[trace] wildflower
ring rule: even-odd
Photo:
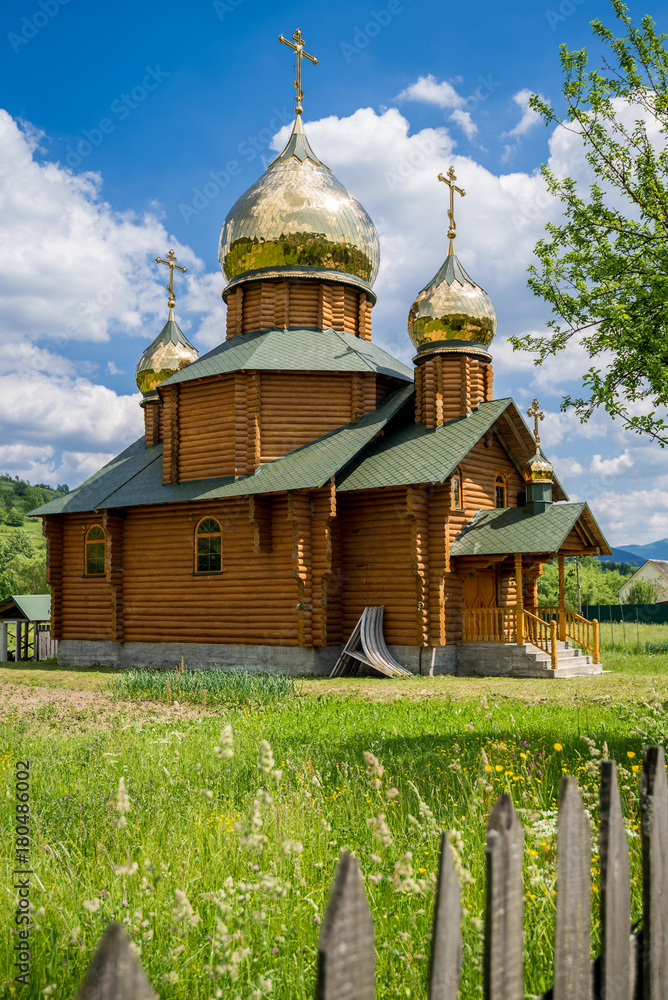
[[[563,748],[561,744],[559,743],[555,743],[554,745],[554,749],[559,752],[560,750],[561,752]]]
[[[47,986],[42,990],[42,996],[47,997],[56,990],[57,987],[55,983]]]
[[[381,788],[381,779],[384,772],[384,768],[372,752],[365,750],[363,754],[367,765],[367,773],[369,777],[368,784],[371,789],[376,790]]]
[[[388,827],[385,821],[385,815],[381,813],[376,817],[368,818],[367,823],[374,831],[374,836],[383,846],[387,847],[391,845],[393,841]]]
[[[100,907],[100,898],[96,898],[91,900],[84,900],[82,905],[85,910],[90,913],[94,913],[99,911]]]
[[[495,769],[497,772],[501,772],[504,770],[503,765],[496,764]]]
[[[127,864],[113,866],[113,871],[116,876],[132,876],[138,871],[138,865],[135,861]]]
[[[263,739],[261,743],[258,760],[258,767],[265,775],[270,776],[276,781],[280,781],[283,773],[282,770],[276,769],[272,749],[268,741]]]
[[[399,790],[395,787],[386,790],[386,800],[391,801],[399,796]]]
[[[178,982],[179,978],[178,973],[174,971],[166,973],[162,975],[161,982],[165,984],[174,983]]]
[[[221,735],[221,745],[213,748],[215,753],[224,759],[231,759],[234,755],[232,726],[228,724],[223,728]]]
[[[627,751],[627,756],[629,759],[633,759],[636,755],[635,752],[631,751]]]
[[[196,926],[200,920],[199,915],[195,913],[186,895],[182,890],[176,889],[175,894],[176,905],[172,910],[172,915],[174,928],[177,932],[181,932],[185,925],[192,927]],[[182,951],[184,946],[179,946]]]
[[[299,841],[286,839],[283,843],[282,848],[283,852],[287,854],[291,853],[300,854],[302,853],[304,849],[303,844]]]
[[[131,810],[131,804],[125,788],[124,776],[120,776],[119,781],[118,788],[116,797],[115,808],[120,815],[112,820],[112,825],[119,830],[127,825],[125,814]]]
[[[200,792],[200,796],[201,796],[210,800],[213,798],[213,791],[212,791],[208,789],[201,789]]]

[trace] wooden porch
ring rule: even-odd
[[[530,644],[549,655],[552,668],[556,670],[558,666],[559,643],[571,643],[590,654],[594,664],[600,664],[600,649],[599,624],[597,620],[590,621],[565,606],[565,587],[564,556],[561,552],[558,556],[559,578],[559,602],[557,606],[539,606],[535,604],[525,607],[524,568],[521,554],[515,554],[515,605],[499,606],[495,603],[487,606],[463,608],[462,633],[462,643],[501,643],[521,645]]]

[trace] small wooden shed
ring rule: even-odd
[[[36,595],[14,595],[0,602],[0,662],[7,662],[10,657],[9,644],[10,629],[13,625],[14,650],[12,656],[15,661],[42,661],[57,654],[57,641],[51,639],[50,627],[51,597],[48,593]]]

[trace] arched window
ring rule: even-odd
[[[507,507],[507,492],[506,481],[503,475],[497,475],[495,482],[495,490],[496,508],[503,508]]]
[[[195,569],[197,573],[205,573],[220,572],[222,568],[222,534],[219,522],[212,518],[205,518],[199,524],[196,531],[196,550]]]
[[[460,469],[458,467],[452,475],[452,503],[454,509],[462,509],[463,507],[462,478]]]
[[[94,525],[86,531],[85,544],[85,572],[87,576],[100,576],[105,574],[106,552],[106,544],[105,533],[100,525]]]

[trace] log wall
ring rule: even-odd
[[[147,447],[157,444],[163,439],[163,407],[162,402],[158,399],[149,401],[143,405],[144,416],[145,442]]]
[[[453,352],[431,355],[417,364],[415,373],[416,395],[415,420],[430,428],[437,427],[450,420],[465,415],[480,402],[490,401],[493,397],[491,365],[475,357]]]
[[[125,564],[124,568],[125,638],[129,641],[173,641],[297,645],[299,640],[296,607],[299,589],[293,572],[293,526],[288,517],[288,500],[285,496],[272,499],[270,514],[271,547],[269,551],[255,552],[254,524],[250,521],[248,499],[130,509],[125,522]],[[215,517],[222,526],[223,573],[198,575],[194,573],[195,530],[198,522],[205,516]]]
[[[235,466],[235,384],[233,376],[228,375],[182,383],[178,387],[178,481],[195,480],[210,476],[233,475]]]
[[[419,592],[415,574],[413,554],[413,519],[408,515],[406,486],[338,496],[341,555],[341,622],[343,639],[349,637],[365,606],[385,605],[385,638],[389,644],[416,645],[421,641],[418,623]]]
[[[303,327],[330,328],[371,340],[371,303],[364,292],[347,286],[339,282],[321,282],[310,280],[289,281],[266,281],[244,284],[231,291],[227,297],[227,318],[226,335],[227,339],[242,333],[271,328]]]
[[[53,640],[62,639],[63,589],[62,585],[64,564],[63,541],[63,533],[64,519],[62,515],[50,515],[43,518],[42,530],[46,541],[46,571],[47,583],[51,590],[51,622],[50,633]]]
[[[111,590],[106,576],[85,577],[85,538],[87,530],[95,524],[102,526],[102,514],[92,514],[72,514],[63,518],[63,537],[62,544],[63,556],[61,622],[59,638],[66,639],[85,638],[99,640],[112,640]]]

